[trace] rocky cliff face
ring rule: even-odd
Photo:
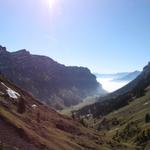
[[[35,97],[52,106],[57,109],[61,109],[65,106],[69,106],[77,104],[82,101],[82,99],[88,96],[96,94],[101,94],[105,93],[105,92],[96,80],[96,77],[91,73],[89,69],[81,67],[67,67],[63,65],[56,62],[49,57],[36,55],[31,55],[28,51],[24,50],[25,49],[15,52],[8,52],[5,47],[0,46],[0,72],[10,80],[19,86],[32,93]]]

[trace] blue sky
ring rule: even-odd
[[[50,0],[0,0],[1,9],[0,10],[0,44],[7,47],[9,51],[14,51],[25,48],[34,54],[46,55],[61,63],[67,65],[84,66],[90,68],[92,72],[109,73],[116,72],[140,70],[147,64],[150,59],[150,0],[53,0],[53,5],[49,6]]]

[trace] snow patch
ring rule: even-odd
[[[7,88],[6,90],[9,96],[10,97],[16,99],[21,96],[20,95],[20,94],[13,90],[7,86],[2,82],[0,83]]]
[[[142,105],[148,105],[150,103],[147,102]]]
[[[33,104],[32,107],[34,109],[38,108],[37,107],[37,105]]]
[[[6,90],[8,94],[11,98],[18,99],[16,98],[20,97],[20,94],[9,88]]]

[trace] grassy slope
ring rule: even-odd
[[[5,141],[1,135],[0,140],[12,150],[18,146],[17,140],[22,139],[22,140],[32,144],[38,149],[61,150],[85,150],[83,149],[90,150],[109,150],[109,144],[107,144],[107,139],[103,138],[100,134],[90,129],[87,129],[77,122],[73,121],[72,119],[59,114],[53,110],[46,106],[40,103],[36,100],[30,95],[24,91],[23,91],[6,80],[0,77],[0,81],[4,82],[7,86],[14,90],[18,92],[24,100],[26,104],[26,113],[22,114],[17,113],[17,107],[18,99],[14,100],[0,93],[0,121],[8,125],[8,129],[10,127],[14,129],[18,135],[14,134],[13,132],[8,135]],[[40,122],[37,122],[37,115],[38,111],[40,114]],[[13,143],[13,147],[10,143],[12,143],[12,138],[18,139]],[[38,106],[35,110],[31,107],[34,104]],[[21,150],[26,150],[25,146],[22,146]],[[0,83],[0,88],[3,88],[1,84]]]
[[[126,147],[124,149],[132,150],[137,149],[142,149],[149,150],[150,146],[150,140],[148,140],[144,143],[138,145],[136,139],[137,137],[141,135],[144,130],[150,129],[150,123],[145,123],[145,114],[150,113],[150,88],[148,88],[145,96],[144,96],[140,98],[136,99],[128,105],[124,107],[105,116],[105,117],[107,121],[108,129],[106,129],[106,127],[100,129],[100,130],[105,132],[107,137],[112,138],[113,138],[120,143]],[[112,120],[118,118],[116,119],[119,121],[118,125],[112,125]],[[102,119],[100,120],[96,120],[95,128],[96,127],[98,127],[101,123]],[[129,125],[129,129],[127,128]]]
[[[146,95],[133,101],[128,105],[99,119],[89,119],[88,122],[89,125],[95,128],[99,128],[103,119],[106,118],[106,122],[103,127],[96,132],[92,129],[83,127],[79,123],[74,121],[70,118],[59,114],[53,110],[46,106],[40,103],[36,100],[29,94],[15,86],[6,80],[0,77],[0,81],[4,82],[7,86],[18,92],[24,100],[26,104],[26,113],[22,114],[17,113],[17,106],[18,100],[13,100],[0,92],[0,117],[0,121],[1,125],[8,125],[8,131],[10,131],[9,135],[5,138],[4,142],[2,136],[0,136],[0,140],[9,147],[8,149],[12,150],[16,148],[21,148],[18,146],[22,146],[21,149],[25,150],[29,149],[25,146],[28,142],[30,148],[39,150],[43,149],[44,150],[48,149],[51,150],[117,150],[143,150],[141,149],[149,150],[150,145],[150,141],[148,140],[144,143],[138,145],[137,137],[141,137],[142,133],[148,129],[150,129],[150,123],[145,123],[145,114],[150,113],[150,88],[147,88]],[[40,114],[40,122],[37,122],[37,115],[38,111]],[[34,110],[31,106],[35,103],[37,105],[37,109]],[[115,118],[119,123],[116,125],[112,124]],[[9,129],[10,127],[15,129],[16,134]],[[12,148],[12,140],[15,136],[15,139]],[[23,143],[18,145],[19,139],[22,139],[21,143]],[[0,125],[0,135],[3,128]],[[1,92],[2,86],[0,83],[0,90]]]

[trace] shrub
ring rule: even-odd
[[[146,123],[150,122],[150,114],[148,112],[145,116],[145,121]]]
[[[85,118],[81,118],[79,122],[85,127],[89,127],[88,126],[85,120],[83,119]]]
[[[23,114],[25,112],[26,108],[25,103],[23,98],[20,98],[18,104],[17,112],[21,114]]]
[[[0,140],[0,150],[4,150],[4,145]]]
[[[146,129],[141,132],[140,133],[137,137],[135,141],[135,143],[136,141],[138,145],[144,144],[145,143],[146,145],[146,141],[147,143],[150,139],[150,129]]]
[[[40,118],[40,112],[38,110],[36,119],[37,123],[41,123],[40,122],[41,118],[40,120],[41,116]]]
[[[136,122],[132,122],[128,123],[122,131],[116,134],[116,138],[118,138],[126,141],[130,139],[135,137],[135,135],[139,133],[141,130],[137,125]]]

